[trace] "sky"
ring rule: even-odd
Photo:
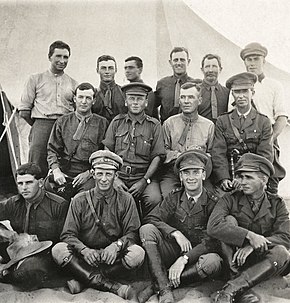
[[[247,44],[254,41],[259,42],[268,48],[268,55],[266,59],[271,63],[283,70],[290,72],[290,0],[184,0],[195,12],[219,32],[239,46],[243,47]]]

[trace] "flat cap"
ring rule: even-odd
[[[274,172],[274,168],[272,164],[269,160],[262,156],[256,154],[250,153],[245,153],[239,160],[236,165],[235,169],[235,173],[244,172],[260,172],[268,176],[271,176]]]
[[[122,87],[121,86],[122,91],[126,94],[137,95],[146,96],[152,89],[151,87],[141,82],[132,82],[128,84],[127,84]]]
[[[184,170],[189,169],[193,169],[197,168],[200,169],[204,169],[206,173],[206,177],[207,179],[210,175],[212,170],[212,164],[210,156],[209,156],[204,152],[198,149],[193,149],[195,150],[189,150],[185,152],[182,153],[177,159],[175,163],[175,172],[177,173]]]
[[[244,72],[235,75],[229,78],[226,82],[226,87],[233,90],[238,89],[246,89],[253,88],[255,83],[257,82],[257,75],[253,73],[248,72]]]
[[[240,54],[240,58],[241,56],[242,60],[245,60],[245,58],[251,55],[256,55],[266,57],[268,53],[268,52],[267,48],[263,46],[260,43],[254,42],[251,43],[245,46],[245,48],[241,50]]]
[[[121,157],[114,153],[108,150],[100,150],[93,153],[92,153],[89,159],[89,163],[91,163],[92,167],[93,168],[110,169],[119,170],[122,165],[123,165],[123,161]]]

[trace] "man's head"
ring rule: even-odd
[[[116,154],[108,150],[100,150],[93,153],[92,154],[89,159],[89,163],[91,163],[93,172],[93,176],[95,180],[95,185],[98,190],[104,192],[110,190],[113,186],[114,181],[116,176],[116,172],[120,169],[123,164],[123,159]]]
[[[76,111],[80,114],[85,116],[91,113],[91,109],[95,101],[95,90],[93,86],[89,83],[84,82],[78,85],[74,93],[74,101],[76,105]]]
[[[256,154],[250,153],[246,153],[240,158],[236,165],[235,170],[236,178],[240,181],[243,192],[248,195],[255,195],[255,193],[259,193],[263,192],[266,187],[267,182],[269,177],[274,174],[274,168],[271,162],[264,157]]]
[[[96,68],[97,72],[100,76],[101,81],[109,83],[113,81],[115,77],[115,75],[117,71],[117,66],[115,58],[109,55],[101,55],[97,60],[96,64]]]
[[[207,154],[200,150],[196,149],[194,150],[190,150],[183,153],[177,158],[175,165],[175,171],[179,173],[179,177],[185,188],[186,192],[190,194],[199,193],[202,189],[203,180],[204,180],[210,176],[212,168],[211,160]]]
[[[41,176],[42,175],[41,170],[39,166],[33,163],[28,163],[21,165],[16,171],[16,181],[19,193],[20,194],[27,200],[33,200],[38,194],[40,189],[43,185],[43,180]]]
[[[268,52],[267,48],[256,42],[254,42],[245,46],[245,48],[241,50],[240,55],[240,56],[244,62],[246,68],[248,72],[250,72],[254,73],[258,76],[263,73],[264,70],[265,58],[267,56]]]
[[[128,108],[128,110],[131,114],[135,115],[139,115],[140,114],[144,111],[148,104],[148,100],[147,98],[148,94],[152,89],[151,87],[143,83],[139,82],[133,82],[126,85],[121,88],[124,93],[125,93],[126,97],[125,104]]]
[[[128,81],[133,82],[139,81],[143,70],[143,63],[141,58],[134,56],[132,56],[125,59],[125,63],[124,67],[125,71],[125,75]]]
[[[170,53],[170,57],[169,62],[173,70],[174,75],[179,76],[186,74],[187,70],[187,66],[188,66],[191,60],[189,58],[189,54],[188,50],[184,47],[175,47]]]
[[[51,71],[54,73],[62,73],[66,67],[71,53],[69,45],[65,43],[62,41],[54,41],[49,47],[48,57],[50,62],[51,62]]]
[[[218,81],[218,77],[221,71],[222,71],[221,58],[217,55],[212,54],[208,54],[204,56],[201,63],[201,71],[203,72],[205,81],[210,84],[214,84]]]
[[[190,114],[196,112],[197,112],[198,105],[200,104],[202,100],[200,96],[200,85],[202,81],[203,80],[197,79],[196,78],[194,82],[188,82],[182,85],[180,91],[180,96],[179,100],[180,106],[181,111],[185,114]]]
[[[246,112],[251,108],[251,103],[252,97],[254,94],[254,84],[256,83],[257,79],[257,78],[256,74],[247,72],[244,72],[233,76],[226,81],[226,87],[232,90],[232,94],[234,98],[235,102],[235,104],[237,107],[239,111]]]

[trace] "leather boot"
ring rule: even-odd
[[[134,290],[130,286],[115,282],[104,277],[101,273],[99,269],[92,267],[83,260],[73,256],[69,262],[65,265],[65,269],[71,273],[74,277],[82,283],[87,286],[98,290],[111,292],[127,300],[131,300],[137,302],[137,296]]]
[[[139,303],[143,303],[147,302],[152,295],[154,295],[155,291],[154,285],[151,282],[146,288],[139,292],[138,297]]]
[[[132,277],[133,279],[135,271],[134,269],[130,270],[124,267],[121,260],[119,258],[113,265],[101,264],[100,266],[102,274],[106,277],[111,278],[117,279],[120,278],[125,278],[127,279]]]
[[[230,245],[226,244],[223,242],[221,242],[222,257],[223,257],[224,262],[224,266],[226,267],[228,275],[229,275],[228,278],[233,279],[239,274],[239,272],[238,268],[235,263],[232,262],[234,254],[233,246],[232,248]]]
[[[157,287],[159,295],[159,303],[173,303],[174,301],[173,295],[172,293],[170,284],[165,266],[163,264],[158,248],[156,244],[152,244],[144,243],[143,246],[146,252],[148,259],[148,263],[153,282]]]
[[[196,265],[193,265],[193,266],[186,268],[185,268],[180,277],[181,285],[191,284],[192,283],[201,281],[202,279],[199,275],[197,271]]]
[[[260,282],[265,280],[273,275],[277,270],[274,264],[270,260],[266,259],[250,267],[244,271],[236,278],[227,282],[221,291],[218,292],[214,300],[215,303],[230,303],[234,302],[235,298],[239,299],[244,303],[255,303],[260,301],[260,299],[252,293],[250,297],[246,295],[245,291],[249,289]],[[244,292],[245,294],[244,298],[243,296]]]

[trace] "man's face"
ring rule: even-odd
[[[17,175],[17,176],[16,180],[19,193],[19,194],[23,196],[25,200],[30,200],[35,198],[39,191],[41,186],[42,186],[42,179],[38,180],[32,175],[28,174],[24,174],[26,175]]]
[[[56,48],[55,50],[54,48],[54,52],[52,55],[49,59],[49,60],[51,63],[51,71],[54,73],[58,73],[63,72],[67,65],[69,58],[69,51],[66,49],[60,49]]]
[[[247,195],[252,195],[256,193],[261,193],[263,192],[267,182],[266,176],[264,180],[259,173],[253,172],[242,172],[236,177],[239,182],[240,182],[242,191]]]
[[[76,96],[74,96],[74,100],[76,104],[76,110],[79,114],[84,115],[85,115],[89,114],[94,103],[94,91],[91,89],[85,90],[81,90],[77,89]]]
[[[116,72],[117,72],[116,66],[114,61],[113,60],[109,60],[107,61],[103,61],[99,62],[99,65],[97,71],[99,73],[101,81],[104,82],[110,82],[114,80]]]
[[[181,111],[185,114],[189,114],[194,112],[197,111],[198,106],[200,103],[201,99],[197,90],[195,87],[192,87],[188,89],[182,89],[181,87],[180,94],[180,99],[179,99]]]
[[[128,108],[128,111],[133,114],[136,115],[142,113],[147,106],[148,104],[147,97],[143,95],[136,95],[126,94],[126,99],[125,104]]]
[[[201,188],[202,190],[203,181],[205,178],[205,173],[203,169],[195,168],[189,168],[191,169],[186,169],[180,172],[180,179],[184,186],[186,191],[189,193],[200,192]]]
[[[204,79],[209,82],[211,83],[215,83],[216,82],[221,71],[221,68],[219,67],[218,60],[215,58],[211,59],[205,59],[203,67],[201,69],[204,75]]]
[[[142,68],[138,68],[136,63],[135,60],[133,60],[125,62],[125,66],[124,67],[125,71],[125,75],[128,81],[133,82],[140,79],[140,76],[142,72]]]
[[[172,53],[172,57],[169,61],[170,64],[173,70],[173,73],[178,76],[180,76],[186,73],[187,71],[187,66],[188,66],[190,62],[190,58],[189,60],[185,51],[183,51],[181,52]]]
[[[250,55],[245,58],[244,63],[247,71],[250,72],[254,73],[258,76],[263,73],[264,69],[265,59],[263,56],[254,55]]]
[[[248,111],[250,109],[252,97],[254,93],[253,92],[251,89],[234,89],[233,91],[232,89],[232,94],[236,103],[236,107],[240,110]]]
[[[105,192],[111,189],[113,186],[114,181],[116,172],[112,169],[106,169],[96,168],[95,167],[93,176],[95,180],[95,187],[99,189],[101,191]]]

